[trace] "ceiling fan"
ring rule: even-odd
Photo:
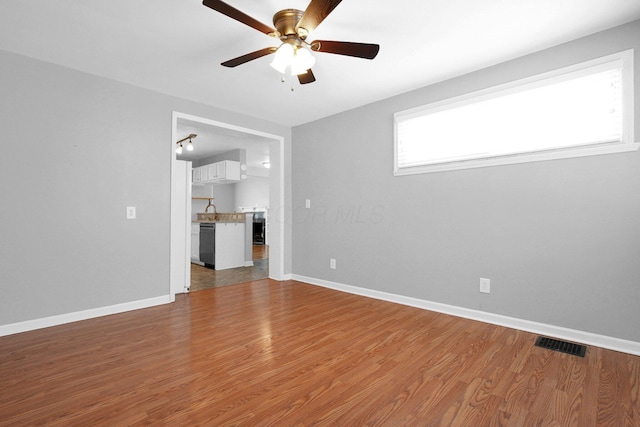
[[[274,59],[270,66],[284,74],[289,67],[292,75],[297,75],[300,84],[307,84],[315,81],[315,77],[311,69],[315,62],[315,58],[311,55],[310,51],[343,55],[368,59],[375,58],[379,50],[379,45],[375,44],[321,40],[315,40],[310,43],[305,40],[308,36],[335,8],[343,0],[312,0],[305,11],[294,9],[286,9],[276,12],[273,18],[274,29],[260,22],[220,0],[204,0],[202,4],[208,7],[274,38],[278,38],[281,42],[280,47],[267,47],[224,62],[220,65],[227,67],[234,67],[270,54],[275,53]]]

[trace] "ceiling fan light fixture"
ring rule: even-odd
[[[274,69],[283,74],[285,74],[288,68],[290,68],[291,75],[296,75],[305,74],[315,63],[315,58],[307,48],[302,45],[295,45],[290,42],[285,42],[280,45],[275,53],[274,58],[270,65]]]
[[[291,44],[287,43],[282,43],[275,53],[274,58],[270,65],[274,69],[283,74],[286,72],[286,68],[291,64],[294,58],[294,48]]]
[[[291,75],[296,75],[305,74],[308,70],[312,68],[315,63],[315,58],[311,54],[308,49],[300,46],[295,51],[293,59],[291,63]]]
[[[269,36],[280,39],[283,43],[277,48],[269,47],[258,50],[221,63],[225,67],[235,67],[253,60],[275,53],[271,66],[282,74],[285,74],[287,67],[291,67],[291,75],[297,75],[300,84],[307,84],[317,81],[311,69],[316,61],[308,50],[373,60],[379,52],[380,46],[376,44],[338,41],[316,40],[310,43],[306,41],[310,34],[323,22],[342,0],[312,0],[304,11],[296,9],[284,9],[275,13],[273,17],[273,27],[264,24],[221,0],[203,0],[203,5],[216,11]]]

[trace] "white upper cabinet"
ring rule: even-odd
[[[205,165],[200,167],[194,168],[193,184],[203,184],[208,183],[219,184],[236,182],[240,180],[240,162],[234,161],[227,160]]]
[[[217,163],[210,164],[202,167],[204,168],[202,169],[206,169],[207,181],[212,181],[217,180],[219,176],[218,171],[218,164],[223,162],[219,162]]]
[[[207,168],[208,167],[204,166],[203,167],[199,167],[193,168],[193,181],[192,179],[193,184],[201,184],[207,181],[208,181],[207,172]]]

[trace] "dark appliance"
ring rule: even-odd
[[[200,232],[199,255],[200,261],[204,263],[206,267],[213,268],[215,267],[215,223],[200,223]]]
[[[265,245],[265,231],[266,230],[265,223],[264,212],[256,212],[253,217],[253,244],[258,245]]]

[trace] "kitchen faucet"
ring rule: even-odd
[[[204,213],[208,213],[208,209],[211,207],[213,208],[214,218],[215,219],[217,219],[218,213],[217,215],[217,210],[215,206],[212,202],[213,198],[211,198],[210,197],[209,202],[205,209]]]

